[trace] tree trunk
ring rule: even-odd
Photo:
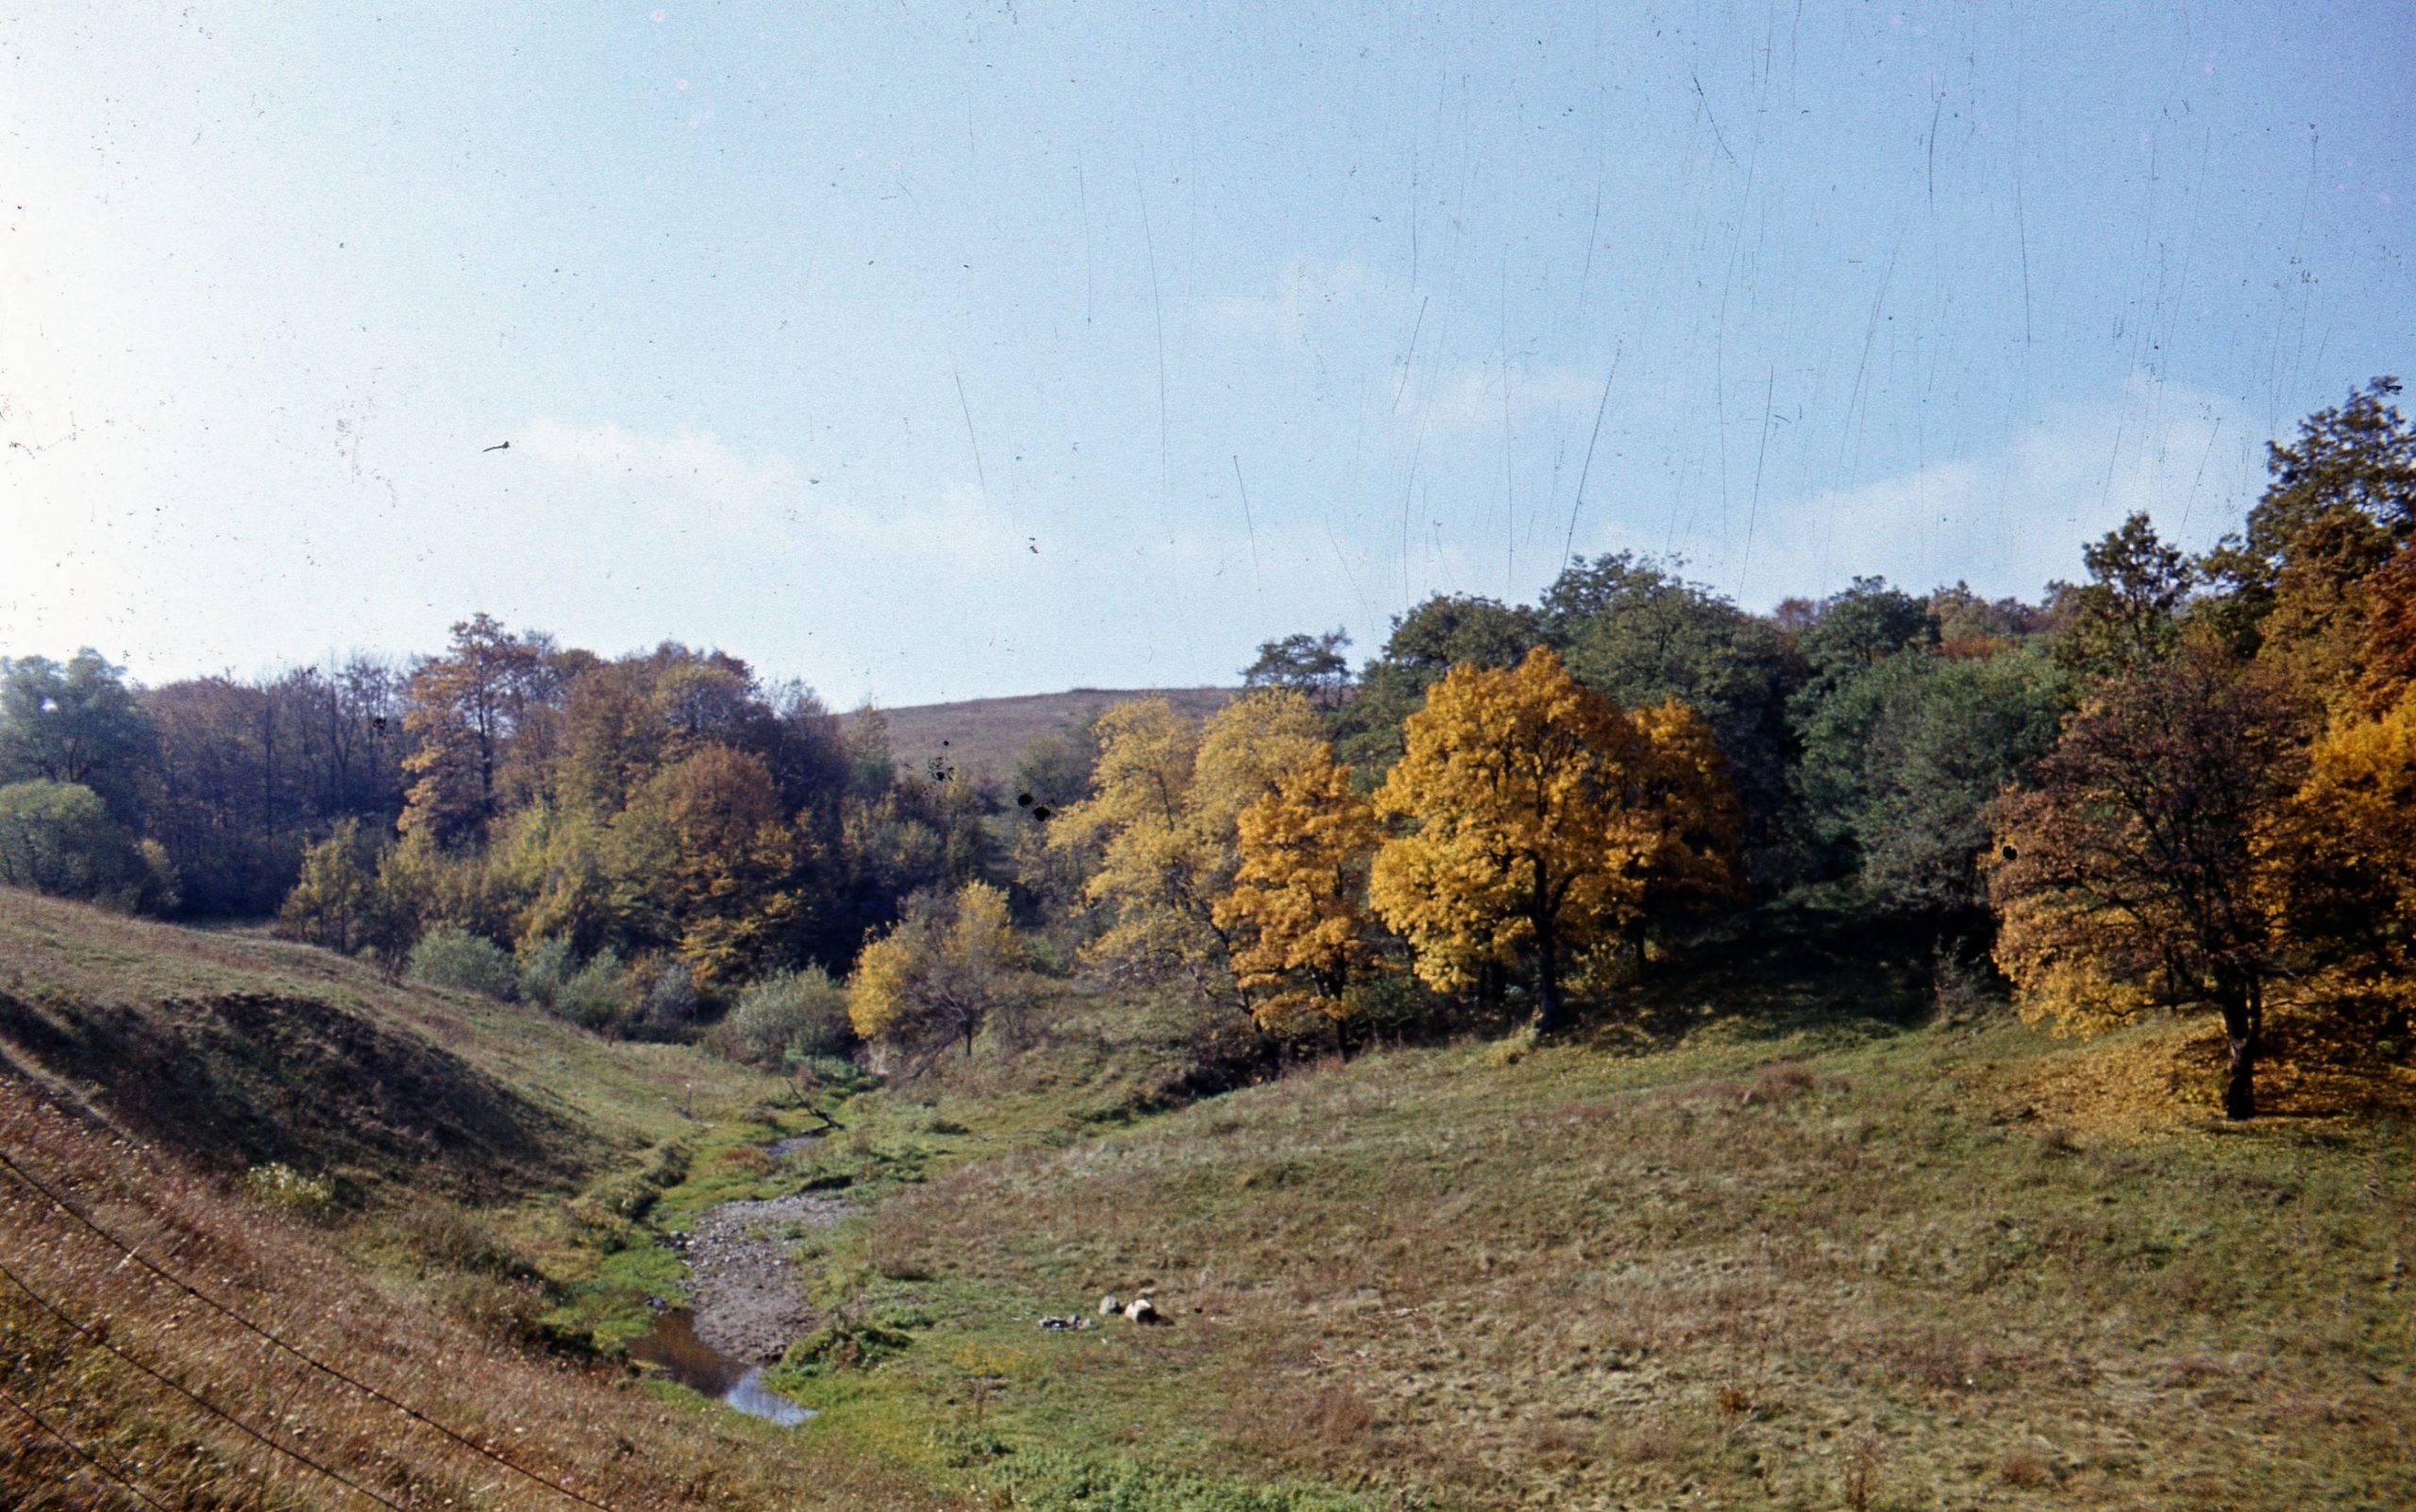
[[[1538,1034],[1552,1034],[1559,1030],[1563,1016],[1558,969],[1556,941],[1549,930],[1538,931],[1535,938],[1537,1003],[1534,1023]]]
[[[2256,1117],[2254,1083],[2255,1062],[2260,1049],[2261,1013],[2261,987],[2254,983],[2222,1005],[2229,1052],[2229,1067],[2224,1097],[2225,1117],[2242,1121]]]

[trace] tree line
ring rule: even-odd
[[[1202,722],[1144,698],[1027,748],[1010,785],[898,769],[874,712],[842,722],[800,685],[766,686],[737,658],[672,645],[612,661],[474,615],[421,660],[136,688],[95,655],[0,665],[0,879],[190,916],[277,916],[292,935],[545,1004],[615,1033],[711,1033],[734,1053],[791,1059],[867,1040],[909,1058],[1012,1030],[1038,970],[1174,983],[1262,1043],[1353,1044],[1374,1032],[1475,1011],[1555,1030],[1581,1005],[1610,1002],[1701,916],[1813,887],[1985,954],[2030,1014],[2085,1027],[2173,1007],[2215,1013],[2232,1048],[2225,1107],[2245,1117],[2274,1004],[2404,1052],[2416,944],[2416,438],[2380,378],[2270,446],[2270,484],[2237,534],[2191,557],[2137,515],[2084,550],[2085,577],[2032,603],[1858,579],[1839,594],[1752,614],[1670,563],[1621,553],[1574,561],[1533,605],[1441,595],[1397,617],[1380,652],[1353,670],[1340,630],[1265,644],[1235,703]]]

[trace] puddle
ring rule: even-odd
[[[737,1410],[788,1427],[798,1425],[815,1414],[769,1390],[762,1382],[762,1369],[726,1356],[696,1336],[692,1309],[669,1306],[657,1312],[653,1331],[629,1344],[632,1357],[663,1368],[675,1381]]]

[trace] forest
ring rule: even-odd
[[[2010,995],[2025,1016],[2082,1031],[2168,1011],[2219,1017],[2230,1050],[2223,1111],[2248,1118],[2276,1018],[2393,1060],[2408,1054],[2416,961],[2416,435],[2382,377],[2270,447],[2270,482],[2235,534],[2191,556],[2139,514],[2084,549],[2085,575],[2029,602],[1862,579],[1828,597],[1750,613],[1669,562],[1622,552],[1572,561],[1535,604],[1438,596],[1396,617],[1382,649],[1354,670],[1341,631],[1294,634],[1263,645],[1234,702],[1202,722],[1144,697],[1028,748],[1010,778],[899,766],[874,709],[843,719],[802,684],[768,682],[735,655],[674,644],[612,658],[475,613],[426,656],[139,686],[95,652],[0,664],[0,882],[193,922],[260,923],[427,981],[527,1001],[613,1037],[687,1040],[771,1068],[861,1053],[901,1072],[1024,1033],[1038,978],[1081,973],[1176,984],[1196,1003],[1203,1062],[1237,1077],[1293,1054],[1471,1031],[1544,1034],[1620,1011],[1624,994],[1713,919],[1785,896],[1819,890],[1925,944],[1940,983]]]

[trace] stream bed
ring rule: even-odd
[[[696,1335],[694,1310],[684,1307],[663,1307],[656,1313],[653,1330],[629,1346],[631,1357],[660,1367],[677,1382],[737,1410],[790,1428],[814,1417],[814,1412],[784,1399],[763,1385],[763,1369],[725,1355]]]

